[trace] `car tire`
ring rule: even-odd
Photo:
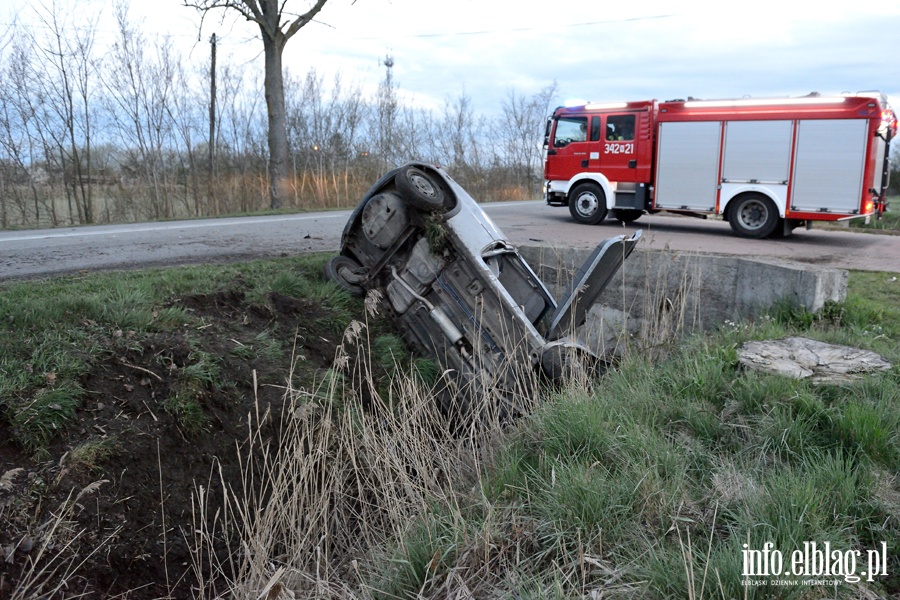
[[[330,259],[324,266],[324,273],[327,279],[331,280],[340,288],[354,296],[365,296],[365,289],[360,285],[365,277],[365,270],[354,260],[345,256],[337,256]]]
[[[748,194],[732,200],[733,204],[729,206],[728,219],[733,230],[738,236],[757,239],[768,237],[775,231],[780,219],[777,208],[771,198],[758,194]]]
[[[574,220],[583,224],[596,224],[600,222],[606,217],[607,211],[605,194],[599,186],[590,182],[586,182],[575,185],[569,194],[569,207],[570,213]]]
[[[418,210],[426,212],[435,212],[444,210],[444,195],[442,190],[433,178],[420,169],[410,166],[402,168],[395,176],[394,182],[398,190],[409,205]]]
[[[640,218],[643,214],[643,210],[633,209],[614,209],[611,214],[615,219],[624,224],[630,223]]]
[[[578,381],[582,382],[595,379],[601,376],[606,372],[608,364],[603,360],[579,349],[562,346],[556,346],[545,352],[540,359],[542,372],[549,380],[555,382]]]

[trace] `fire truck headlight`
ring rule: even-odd
[[[870,200],[866,202],[864,209],[864,213],[869,213],[873,211],[874,209],[874,201]]]

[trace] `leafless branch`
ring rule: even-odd
[[[300,16],[291,23],[285,33],[285,40],[289,39],[300,29],[309,23],[322,8],[325,4],[327,0],[317,0],[316,5],[304,14]]]

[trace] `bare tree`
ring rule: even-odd
[[[18,25],[17,19],[13,18],[12,22],[7,24],[5,29],[0,32],[0,59],[2,59],[4,50],[9,46]]]
[[[271,208],[279,208],[289,191],[289,171],[282,55],[287,41],[312,20],[324,6],[327,0],[316,0],[313,6],[304,13],[299,15],[286,12],[287,0],[187,0],[184,5],[206,13],[214,8],[235,11],[259,27],[264,49],[265,67],[264,85],[268,116],[268,132],[270,195]]]
[[[259,81],[255,73],[225,61],[225,65],[218,74],[216,139],[217,171],[217,193],[213,209],[215,214],[231,211],[242,211],[258,210],[262,207],[256,202],[250,204],[247,199],[266,197],[264,180],[265,164],[265,125],[258,116],[262,113],[258,108],[259,96],[251,91],[259,88]],[[252,194],[247,190],[261,190]]]
[[[173,122],[174,133],[182,143],[182,149],[178,154],[178,160],[183,164],[179,172],[184,172],[180,178],[185,190],[183,198],[185,210],[190,214],[197,216],[209,214],[209,195],[205,204],[201,204],[200,189],[200,176],[202,168],[202,160],[198,155],[196,140],[202,139],[202,126],[204,122],[202,112],[206,99],[202,91],[194,87],[192,83],[202,80],[202,73],[206,71],[206,66],[202,65],[195,70],[195,78],[188,77],[181,63],[177,63],[174,68],[176,74],[170,103],[167,107],[168,118]],[[208,171],[212,173],[212,160]],[[211,190],[211,186],[207,185],[207,190]]]
[[[94,70],[93,65],[93,49],[96,27],[96,16],[92,22],[90,15],[81,23],[76,23],[75,13],[63,13],[55,1],[48,6],[42,4],[36,11],[39,22],[48,33],[41,39],[35,41],[35,45],[41,52],[44,58],[43,64],[49,66],[47,78],[37,77],[44,94],[51,99],[50,105],[66,134],[66,145],[60,147],[66,194],[69,198],[75,197],[79,223],[92,223],[94,219],[93,194],[91,172],[91,141],[92,129],[90,105],[93,93]]]
[[[394,152],[395,159],[398,163],[413,160],[424,160],[439,163],[444,162],[445,157],[436,151],[434,141],[438,135],[439,127],[432,112],[423,108],[401,106],[394,123],[395,128],[394,141],[396,148]]]
[[[174,208],[169,185],[171,177],[167,170],[167,151],[171,148],[173,123],[170,117],[173,93],[179,73],[176,67],[180,60],[175,54],[170,38],[157,39],[155,44],[149,44],[140,31],[128,18],[128,5],[120,1],[114,6],[118,28],[116,41],[108,53],[105,82],[108,111],[125,148],[130,155],[123,169],[144,180],[147,185],[151,204],[149,217],[156,219],[174,217]],[[146,50],[155,51],[155,56]]]
[[[330,96],[326,97],[322,78],[318,76],[315,70],[311,69],[301,84],[289,80],[287,99],[289,132],[293,143],[293,155],[296,171],[298,166],[302,171],[302,175],[298,174],[301,189],[308,184],[314,199],[319,205],[339,206],[342,200],[357,190],[351,190],[349,168],[357,153],[357,137],[364,119],[362,93],[358,86],[345,93],[340,77],[335,75]]]
[[[506,167],[510,170],[518,185],[525,187],[531,193],[539,192],[540,175],[539,171],[542,152],[540,141],[543,128],[549,109],[549,103],[556,93],[557,85],[555,81],[551,84],[529,98],[518,94],[512,89],[502,104],[503,119],[496,121],[495,129],[496,133],[495,138],[502,146],[496,149],[503,153]]]
[[[466,171],[478,164],[478,145],[476,141],[478,134],[478,120],[474,113],[471,97],[463,90],[456,99],[445,101],[443,118],[435,137],[440,154],[449,166]]]
[[[14,39],[6,66],[0,76],[4,84],[0,93],[0,149],[6,157],[7,166],[13,168],[12,175],[18,184],[11,189],[12,198],[20,213],[22,224],[41,225],[41,209],[43,205],[54,226],[58,223],[51,196],[49,201],[39,193],[39,182],[52,184],[52,177],[49,172],[56,162],[58,174],[63,175],[63,161],[55,162],[64,152],[66,134],[52,115],[51,105],[41,90],[40,72],[34,67],[33,40],[30,33],[22,30]],[[33,204],[33,222],[26,212],[26,201],[21,189],[27,186]]]

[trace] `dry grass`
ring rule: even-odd
[[[8,591],[10,600],[42,600],[60,597],[75,598],[83,596],[78,591],[83,581],[83,566],[96,554],[105,548],[109,542],[119,534],[119,529],[113,531],[104,538],[94,541],[89,552],[83,552],[83,542],[87,532],[76,520],[77,514],[84,509],[84,504],[108,481],[98,480],[86,486],[75,495],[74,491],[54,510],[49,511],[49,517],[40,523],[35,523],[28,533],[22,535],[14,546],[5,549],[2,558],[8,562],[12,561],[18,549],[27,552],[25,565],[15,587]],[[14,490],[14,481],[19,474],[18,469],[6,473],[0,480],[0,488]],[[0,522],[7,522],[9,504],[0,503]],[[4,583],[0,580],[0,592]]]
[[[271,212],[268,179],[263,172],[249,171],[245,173],[219,174],[211,194],[204,179],[193,181],[199,186],[169,184],[161,186],[155,191],[142,184],[115,182],[92,186],[93,213],[90,223],[117,223],[263,213]],[[381,174],[377,169],[361,168],[355,170],[329,171],[303,171],[290,178],[287,193],[278,212],[334,210],[352,208]],[[6,227],[11,228],[52,227],[86,223],[79,222],[77,214],[70,214],[70,207],[64,189],[43,185],[34,190],[22,188],[15,189],[16,198],[26,198],[17,202],[6,199]],[[525,186],[478,179],[471,182],[459,180],[483,201],[525,200],[535,198],[535,192]],[[38,210],[33,207],[32,193],[38,196]]]
[[[331,371],[312,389],[286,389],[285,411],[277,416],[261,410],[253,416],[243,457],[244,480],[237,485],[217,475],[196,491],[194,546],[194,566],[200,597],[313,597],[317,598],[378,597],[383,592],[377,588],[385,573],[373,573],[366,557],[409,534],[410,524],[434,506],[458,515],[469,499],[506,425],[504,413],[488,391],[464,411],[435,401],[440,383],[429,386],[416,372],[397,372],[386,389],[378,390],[370,360],[373,355],[368,323],[355,320],[347,330]],[[519,382],[521,403],[536,403],[542,390],[539,381]],[[212,516],[208,511],[210,494],[222,494],[225,508]]]

